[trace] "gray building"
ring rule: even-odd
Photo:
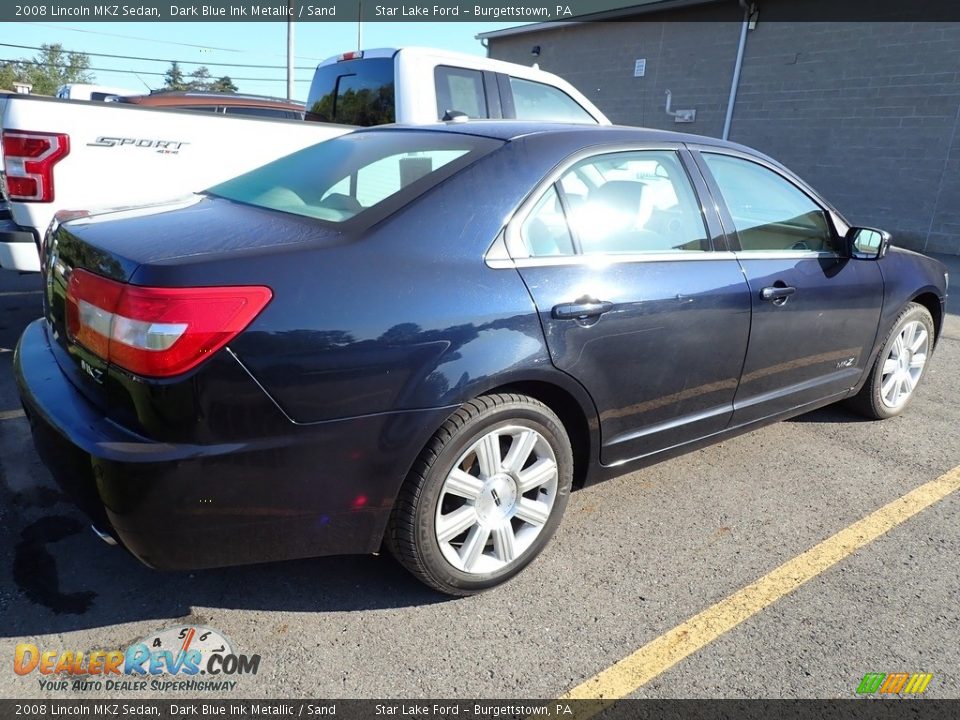
[[[798,14],[798,0],[761,0],[746,29],[741,72],[729,127],[729,139],[757,148],[780,160],[830,199],[854,224],[878,226],[894,233],[896,244],[929,252],[960,254],[960,22],[809,21]],[[607,15],[608,22],[541,23],[482,34],[490,57],[538,66],[568,79],[616,123],[670,129],[722,138],[745,13],[735,0],[692,1],[677,9],[677,2],[654,2]],[[672,111],[696,110],[692,123],[666,113],[666,90],[672,91]]]

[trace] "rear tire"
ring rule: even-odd
[[[853,409],[871,419],[887,419],[901,414],[910,403],[925,372],[926,366],[934,346],[934,322],[928,310],[920,304],[909,303],[895,321],[870,371],[867,381],[858,393],[848,403]]]
[[[399,493],[388,524],[386,546],[406,569],[427,585],[448,595],[465,596],[502,584],[520,572],[540,553],[558,526],[569,496],[573,473],[573,457],[569,438],[559,418],[546,405],[530,397],[513,394],[491,394],[466,402],[440,428],[422,452]]]

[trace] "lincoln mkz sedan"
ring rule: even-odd
[[[543,548],[557,528],[572,488],[844,399],[877,420],[900,414],[915,394],[942,328],[948,276],[940,262],[892,246],[884,231],[851,227],[837,210],[782,165],[747,148],[711,139],[644,129],[482,122],[357,131],[287,156],[174,206],[128,210],[55,224],[43,242],[44,316],[26,328],[16,351],[15,372],[39,455],[98,528],[152,568],[187,569],[345,553],[373,553],[385,546],[418,578],[439,591],[462,596],[497,585],[520,572]]]

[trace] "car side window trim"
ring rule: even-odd
[[[726,156],[752,163],[773,173],[800,192],[823,212],[827,218],[830,229],[838,243],[849,227],[844,218],[810,187],[775,164],[766,161],[762,158],[730,148],[705,145],[688,145],[692,160],[696,165],[717,210],[722,224],[729,249],[737,253],[748,253],[751,259],[797,259],[821,257],[830,258],[841,258],[841,254],[835,251],[804,250],[764,251],[744,251],[731,214],[721,190],[703,155],[707,153]]]
[[[483,71],[483,80],[488,109],[488,117],[492,119],[501,119],[503,116],[499,86],[497,80],[496,73],[489,71]]]
[[[504,267],[506,258],[510,267],[530,267],[544,265],[592,265],[602,261],[604,265],[675,259],[720,259],[726,248],[717,246],[715,239],[722,231],[718,221],[711,217],[711,212],[702,195],[704,188],[701,178],[699,183],[695,172],[691,172],[690,159],[685,156],[683,143],[660,142],[645,144],[628,144],[586,148],[569,156],[538,183],[519,206],[485,256],[488,266]],[[676,153],[681,166],[689,180],[703,220],[711,249],[704,252],[693,253],[688,251],[639,253],[577,254],[558,257],[535,257],[531,256],[521,236],[521,227],[542,196],[552,185],[560,186],[560,179],[579,163],[586,160],[612,154],[644,151],[662,151]],[[574,238],[575,247],[579,246],[579,240]],[[571,227],[571,233],[576,236],[575,229]]]
[[[695,158],[688,148],[684,146],[678,152],[683,165],[693,185],[696,198],[699,204],[701,213],[705,221],[710,242],[714,252],[731,250],[727,238],[717,205],[710,188],[705,179]]]
[[[598,254],[512,258],[507,250],[504,236],[502,232],[491,246],[485,255],[485,264],[492,269],[509,269],[560,266],[594,266],[600,268],[606,268],[613,265],[683,261],[694,262],[732,260],[737,259],[737,253],[730,251],[685,252],[640,253],[632,254],[627,253],[602,255]]]
[[[583,250],[579,234],[576,229],[570,224],[569,219],[571,216],[571,204],[563,187],[559,180],[553,183],[553,187],[558,197],[564,216],[567,220],[567,226],[569,230],[574,251],[574,255],[583,255]]]
[[[502,117],[506,119],[515,119],[516,116],[513,98],[508,76],[502,73],[496,73],[496,79],[499,92],[501,107]]]

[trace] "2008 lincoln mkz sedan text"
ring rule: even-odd
[[[183,204],[100,215],[54,226],[43,243],[44,316],[25,330],[14,358],[19,389],[40,455],[97,526],[154,568],[181,569],[388,549],[419,579],[448,594],[467,594],[496,585],[516,574],[542,550],[560,521],[572,487],[846,398],[870,418],[900,414],[915,392],[940,332],[949,277],[939,262],[892,246],[882,231],[851,227],[835,209],[781,165],[746,148],[706,138],[640,129],[488,122],[358,131],[309,148],[219,185]]]

